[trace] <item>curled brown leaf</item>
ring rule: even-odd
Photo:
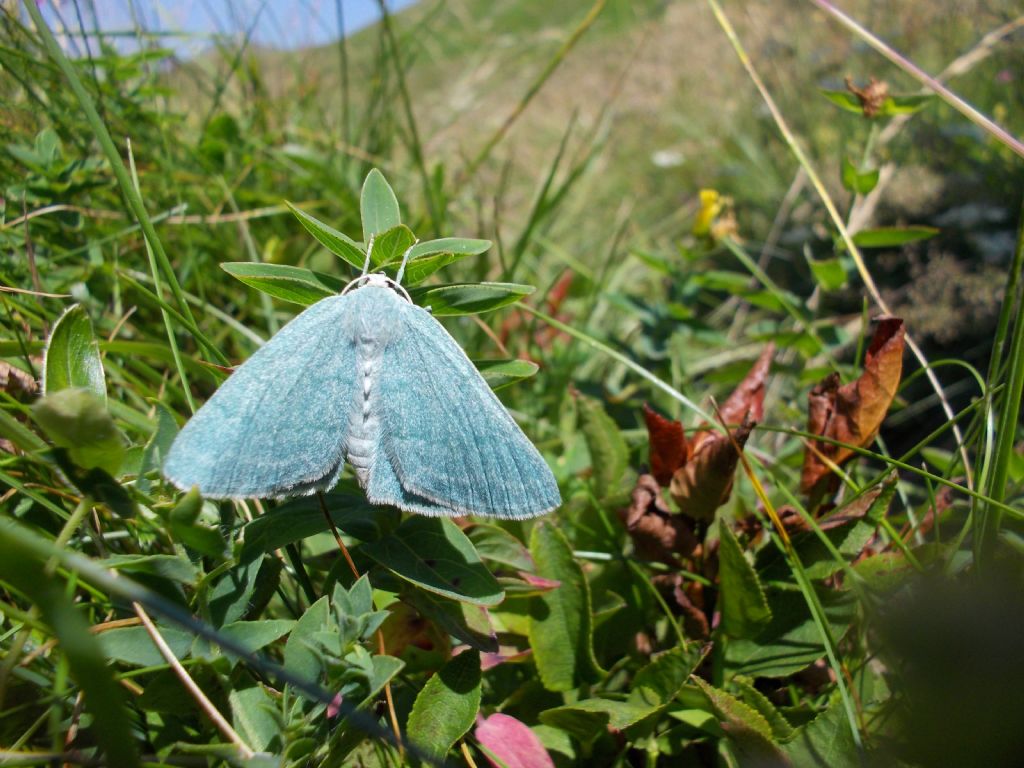
[[[729,498],[739,457],[737,446],[741,451],[754,427],[754,423],[748,416],[732,434],[732,438],[720,433],[711,433],[701,442],[688,462],[673,474],[669,492],[683,514],[695,519],[708,521],[713,518],[716,510]]]
[[[699,543],[690,528],[688,521],[670,512],[653,475],[646,474],[639,477],[631,495],[631,504],[628,509],[620,510],[620,515],[633,541],[637,554],[644,559],[661,562],[678,568],[681,558],[690,555]]]
[[[689,453],[687,442],[681,422],[665,418],[644,403],[644,415],[649,437],[649,460],[652,474],[660,486],[667,486],[676,470],[685,464]]]
[[[902,371],[902,360],[905,343],[904,322],[898,318],[883,318],[879,323],[865,357],[864,372],[856,381],[840,386],[838,374],[832,374],[813,388],[809,396],[809,432],[858,447],[865,447],[874,440],[896,394]],[[801,489],[815,498],[831,488],[831,469],[822,457],[839,467],[855,454],[851,448],[818,441],[806,450],[801,481]]]

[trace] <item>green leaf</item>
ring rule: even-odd
[[[398,576],[417,586],[443,596],[480,605],[495,605],[503,600],[504,594],[498,583],[481,561],[471,542],[450,519],[413,516],[406,520],[390,535],[362,546],[359,550]]]
[[[479,652],[472,650],[466,650],[456,656],[430,678],[417,696],[408,720],[407,731],[408,738],[431,756],[442,759],[455,743],[472,727],[479,709],[481,697],[481,673]]]
[[[908,114],[913,114],[921,110],[931,102],[935,95],[930,94],[916,94],[889,96],[884,102],[879,114],[887,116],[892,116]]]
[[[924,226],[913,226],[909,227],[885,227],[862,230],[853,235],[853,241],[859,248],[884,248],[901,246],[907,243],[928,239],[938,234],[940,230],[936,228]]]
[[[279,299],[304,306],[309,306],[327,297],[336,295],[344,286],[344,282],[328,275],[303,268],[286,265],[251,262],[225,262],[220,264],[221,269],[247,285]]]
[[[878,169],[861,172],[848,158],[844,157],[842,163],[841,179],[844,187],[848,190],[857,194],[865,195],[871,192],[879,181],[880,173]]]
[[[753,681],[738,675],[732,680],[732,684],[736,689],[742,701],[762,715],[770,727],[773,740],[780,742],[786,742],[794,736],[795,730],[766,696],[754,687]]]
[[[639,670],[633,680],[629,698],[634,701],[657,707],[667,705],[673,701],[696,668],[704,659],[706,652],[691,652],[684,648],[676,647],[659,655],[646,666]]]
[[[758,711],[726,692],[710,685],[695,675],[693,679],[705,694],[738,754],[737,758],[740,765],[786,765],[779,748],[773,743],[773,736],[770,724]]]
[[[78,466],[87,470],[97,468],[115,477],[122,464],[126,451],[124,439],[107,410],[104,400],[91,390],[78,388],[60,390],[37,401],[32,407],[33,418],[43,429],[54,444],[67,450],[68,457]]]
[[[329,629],[330,608],[328,599],[325,595],[311,605],[299,619],[290,633],[285,645],[283,661],[285,669],[306,681],[319,682],[323,669],[320,654],[317,650],[318,644],[314,638],[319,633]]]
[[[106,399],[105,379],[98,345],[90,319],[81,305],[73,305],[59,318],[54,326],[46,347],[42,390],[44,394],[51,394],[69,388],[80,388],[91,391],[105,403]]]
[[[628,448],[616,424],[607,414],[602,404],[597,399],[581,395],[577,401],[583,435],[590,454],[592,469],[592,482],[595,494],[599,498],[603,498],[616,490],[626,470],[628,458]]]
[[[816,260],[807,255],[806,260],[817,283],[823,291],[829,292],[837,290],[846,284],[847,278],[846,270],[841,259],[837,258]]]
[[[116,682],[105,657],[99,639],[92,633],[83,612],[70,601],[64,581],[45,571],[42,562],[16,543],[14,525],[8,521],[0,531],[0,579],[14,585],[29,597],[58,641],[57,650],[66,658],[71,675],[83,695],[82,702],[92,722],[85,729],[88,738],[98,740],[107,764],[132,768],[140,764],[132,725],[134,721],[126,706],[124,689]]]
[[[544,724],[562,729],[585,743],[591,741],[597,736],[609,729],[620,732],[650,715],[657,709],[641,703],[594,697],[578,701],[572,704],[547,710],[540,714],[540,720]]]
[[[735,674],[741,674],[751,677],[785,677],[801,670],[826,654],[821,634],[811,615],[805,599],[799,592],[785,591],[772,596],[769,602],[772,613],[772,620],[757,637],[749,639],[733,639],[726,646],[725,657],[726,669]],[[819,594],[833,638],[838,641],[846,631],[856,611],[856,603],[847,595]]]
[[[415,261],[431,255],[442,254],[452,254],[460,256],[477,255],[484,253],[491,247],[492,242],[488,240],[463,238],[442,238],[417,243],[412,249],[410,256],[410,265]]]
[[[219,627],[237,621],[246,613],[255,588],[262,558],[251,562],[240,564],[223,575],[217,582],[209,595],[209,612],[215,626]]]
[[[442,598],[424,590],[414,589],[403,595],[403,600],[437,625],[440,629],[481,652],[495,653],[499,651],[498,639],[490,620],[488,611],[485,607],[464,602],[457,602]]]
[[[534,291],[532,286],[507,283],[486,283],[474,283],[452,284],[413,289],[409,292],[415,303],[430,309],[435,316],[446,316],[476,314],[490,311],[517,302]]]
[[[157,427],[144,449],[136,482],[136,488],[145,495],[150,492],[152,485],[147,473],[159,470],[178,431],[177,423],[173,415],[166,406],[161,403],[155,403],[155,408],[157,420]]]
[[[832,103],[841,109],[852,113],[863,114],[863,109],[860,100],[853,94],[846,90],[839,90],[821,89],[822,95]]]
[[[794,738],[781,748],[794,766],[827,766],[831,768],[859,768],[864,765],[854,740],[840,699],[836,695],[828,708],[811,722],[797,730]]]
[[[362,270],[365,260],[365,252],[360,245],[344,234],[300,210],[286,201],[287,206],[309,233],[327,249],[358,270]]]
[[[136,666],[147,667],[162,665],[166,662],[146,630],[143,626],[116,628],[100,633],[99,638],[105,655],[112,659]],[[159,631],[177,659],[182,659],[188,656],[194,639],[191,634],[178,629],[157,625]]]
[[[253,621],[238,621],[222,626],[220,632],[221,634],[241,645],[246,651],[251,653],[268,645],[291,631],[297,622],[292,620],[276,619]]]
[[[466,530],[479,556],[486,560],[508,566],[514,569],[529,572],[534,572],[535,564],[526,546],[512,534],[499,526],[488,523],[476,523]]]
[[[518,359],[511,359],[507,360],[477,360],[471,361],[491,388],[497,390],[516,382],[531,377],[537,373],[539,366],[531,361]]]
[[[456,238],[444,238],[418,243],[413,246],[402,283],[408,287],[419,283],[440,269],[468,256],[481,254],[491,247],[491,242],[487,240]]]
[[[747,638],[756,636],[771,620],[772,614],[756,573],[745,557],[735,536],[727,524],[721,522],[719,526],[720,532],[719,564],[721,625],[724,632],[734,638]]]
[[[364,182],[361,193],[361,214],[364,242],[369,242],[371,236],[377,235],[401,224],[399,204],[395,194],[383,175],[378,169],[372,169],[368,174]]]
[[[530,550],[540,576],[561,582],[557,588],[531,599],[528,635],[541,681],[547,689],[554,691],[574,690],[581,682],[594,682],[603,674],[594,657],[592,642],[593,623],[589,585],[564,536],[552,523],[542,520],[535,525],[531,533]]]
[[[257,752],[266,751],[279,736],[281,728],[281,721],[277,715],[278,708],[275,702],[258,683],[252,683],[250,687],[236,688],[230,691],[228,698],[231,708],[233,725],[245,742]]]
[[[195,565],[184,556],[155,554],[153,555],[114,555],[101,560],[102,566],[115,570],[119,570],[134,574],[141,574],[169,580],[183,584],[191,584],[197,579],[197,571]]]
[[[329,526],[317,497],[300,497],[291,500],[255,519],[243,527],[244,542],[239,556],[240,562],[246,562],[290,544],[327,530]],[[337,487],[324,496],[324,501],[336,526],[347,534],[361,541],[373,540],[383,535],[395,524],[396,514],[370,504],[362,493]]]
[[[400,224],[380,234],[375,237],[371,257],[373,267],[381,266],[400,261],[405,253],[414,243],[416,238],[412,231],[406,226]]]

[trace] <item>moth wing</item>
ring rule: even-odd
[[[163,468],[164,476],[182,490],[197,485],[202,495],[212,498],[267,498],[308,493],[333,485],[343,466],[355,378],[355,346],[351,305],[344,296],[323,299],[296,317],[237,369],[183,428],[172,445]]]
[[[557,485],[549,467],[451,336],[427,311],[404,302],[396,303],[397,330],[387,348],[380,375],[381,417],[380,460],[389,462],[404,494],[398,498],[369,498],[373,503],[387,503],[426,514],[473,514],[505,518],[527,518],[550,511],[562,503]]]

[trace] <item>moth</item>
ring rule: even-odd
[[[474,515],[518,519],[545,514],[562,504],[553,472],[452,337],[428,311],[414,304],[400,282],[411,250],[406,252],[395,280],[383,274],[369,274],[371,238],[363,273],[338,295],[325,298],[303,311],[238,368],[183,428],[173,443],[162,470],[169,481],[182,490],[196,486],[206,498],[280,498],[332,489],[348,461],[370,502],[432,516]]]

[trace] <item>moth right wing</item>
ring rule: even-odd
[[[354,314],[349,296],[336,296],[322,299],[296,317],[237,369],[183,428],[172,445],[163,468],[164,476],[182,490],[195,486],[207,498],[269,498],[307,493],[332,486],[343,468],[349,419],[356,377],[355,366]]]

